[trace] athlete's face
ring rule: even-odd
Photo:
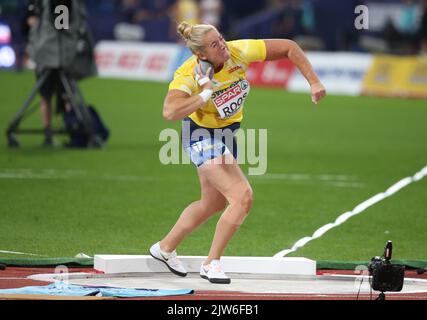
[[[213,29],[206,34],[204,41],[204,50],[198,54],[199,58],[203,60],[207,60],[215,66],[219,66],[225,63],[230,57],[230,53],[227,45],[224,39],[220,33],[215,29]]]

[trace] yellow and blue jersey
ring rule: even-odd
[[[243,118],[243,108],[244,102],[248,95],[250,90],[250,85],[245,78],[248,67],[251,62],[264,61],[266,57],[266,48],[264,40],[238,40],[227,42],[230,53],[230,59],[226,61],[223,68],[219,72],[214,74],[212,81],[214,86],[214,91],[207,103],[189,116],[197,125],[207,128],[222,128],[237,122],[241,122]],[[202,90],[195,79],[195,74],[194,70],[198,62],[197,57],[193,55],[182,64],[174,74],[174,78],[169,86],[169,90],[180,90],[192,95],[199,94]]]

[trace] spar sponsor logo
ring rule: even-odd
[[[242,92],[242,90],[240,86],[235,86],[233,87],[222,94],[215,99],[214,102],[218,108],[222,106],[228,102],[233,99]]]
[[[222,92],[215,95],[213,102],[221,118],[228,118],[232,116],[238,112],[242,107],[247,96],[249,94],[250,88],[249,82],[245,80],[240,81],[236,82],[228,89]]]

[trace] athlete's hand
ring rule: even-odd
[[[198,83],[200,87],[204,90],[204,89],[208,89],[213,90],[213,84],[211,80],[208,75],[211,73],[212,68],[208,68],[206,72],[206,74],[205,75],[198,64],[195,69],[195,79]]]
[[[321,82],[317,82],[311,85],[311,92],[312,102],[316,104],[324,97],[326,96],[326,90],[322,83]]]

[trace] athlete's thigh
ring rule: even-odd
[[[219,191],[217,189],[210,181],[205,171],[198,170],[198,174],[201,188],[201,198],[202,202],[207,204],[214,205],[215,205],[221,208],[220,209],[225,206],[227,201],[223,194]]]
[[[231,154],[226,154],[228,155],[221,156],[223,161],[219,161],[215,159],[207,162],[198,168],[199,176],[201,176],[209,182],[210,186],[214,188],[228,199],[238,193],[239,189],[246,188],[250,188],[249,183],[236,161]],[[228,159],[224,158],[228,157]]]

